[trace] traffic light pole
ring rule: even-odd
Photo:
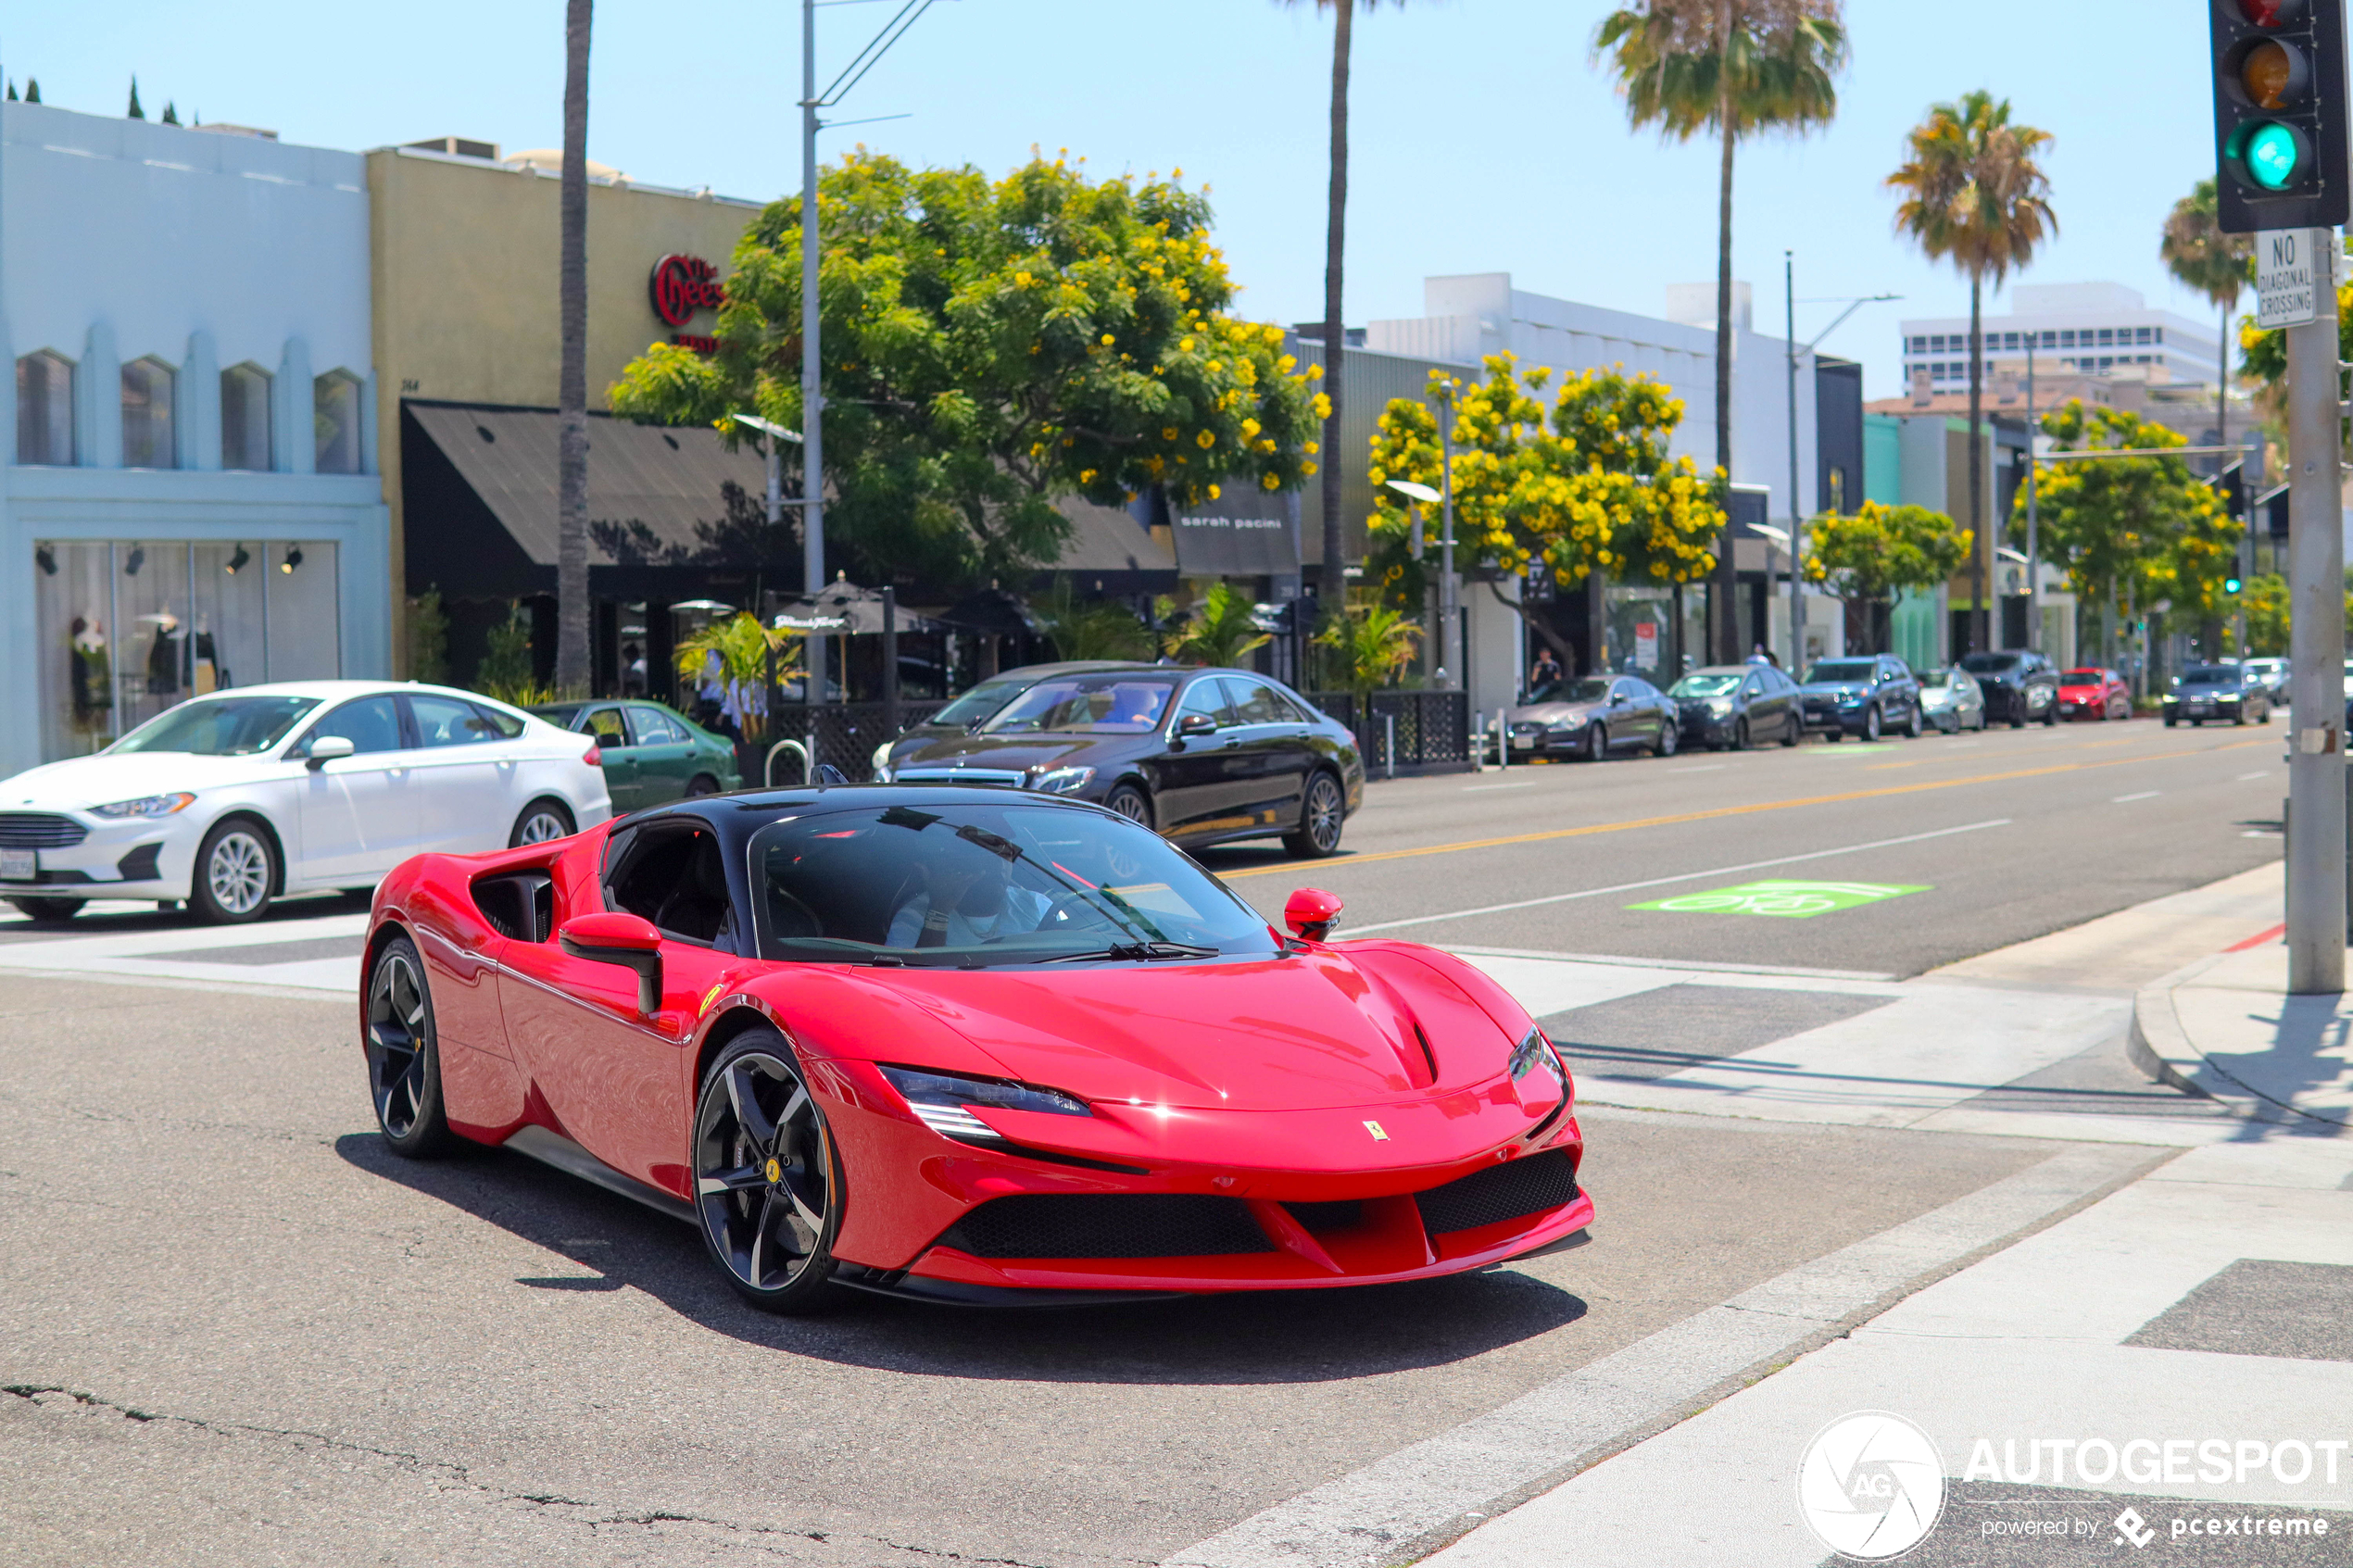
[[[2345,625],[2341,486],[2339,339],[2330,268],[2337,245],[2333,230],[2311,230],[2313,292],[2325,306],[2309,323],[2286,327],[2290,487],[2291,712],[2293,728],[2285,861],[2288,990],[2291,994],[2335,994],[2344,991],[2347,931],[2344,712]]]

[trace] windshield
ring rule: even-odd
[[[1168,680],[1104,673],[1053,678],[1036,684],[1002,708],[981,727],[988,734],[1051,733],[1099,733],[1140,734],[1154,730],[1166,708],[1174,686]]]
[[[209,697],[182,704],[148,721],[107,749],[112,753],[161,752],[212,756],[244,756],[266,751],[279,743],[300,719],[318,706],[320,699],[307,696],[258,696]]]
[[[2104,671],[2095,669],[2082,669],[2064,671],[2060,677],[2060,684],[2071,686],[2098,685],[2104,684]]]
[[[1266,922],[1151,829],[1092,811],[1065,806],[948,806],[831,810],[785,818],[758,831],[749,847],[763,958],[783,961],[896,962],[972,968],[1038,962],[1152,942],[1182,943],[1222,954],[1268,955],[1279,950]]]
[[[931,724],[958,728],[970,728],[992,714],[1027,684],[1024,679],[988,682],[975,686],[952,701],[929,721]]]
[[[1974,674],[1994,673],[2007,673],[2018,668],[2020,660],[2016,654],[1978,653],[1966,656],[1960,661],[1961,668]]]
[[[2192,666],[2183,671],[2181,677],[2182,684],[2193,685],[2236,684],[2239,678],[2235,668],[2221,666]]]
[[[1546,683],[1532,692],[1529,701],[1532,704],[1565,702],[1592,702],[1607,700],[1611,684],[1607,679],[1588,677]]]
[[[1679,697],[1712,697],[1729,693],[1735,689],[1743,676],[1737,672],[1702,673],[1686,675],[1672,686],[1669,695]]]
[[[1871,660],[1834,660],[1818,662],[1808,672],[1808,684],[1870,682],[1875,677],[1876,666]]]

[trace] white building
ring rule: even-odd
[[[0,776],[52,758],[93,750],[189,694],[275,679],[381,675],[389,671],[388,528],[378,475],[371,351],[369,205],[359,156],[281,144],[264,133],[190,129],[12,102],[0,108],[0,347],[16,370],[0,383],[0,439],[13,438],[0,479]]]
[[[2213,384],[2217,368],[2219,321],[2201,322],[2147,307],[2141,293],[2114,282],[2018,284],[2009,291],[2010,312],[1982,318],[1988,374],[2023,375],[2031,342],[2038,370],[2107,375],[2122,367],[2144,367],[2136,373],[2146,381]],[[1906,319],[1901,324],[1906,384],[1936,393],[1966,389],[1969,378],[1969,318]]]

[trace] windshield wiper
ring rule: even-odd
[[[1059,955],[1038,961],[1060,962],[1107,960],[1140,960],[1187,959],[1218,956],[1219,947],[1164,940],[1146,940],[1130,943],[1115,943],[1101,949]]]

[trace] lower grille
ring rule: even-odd
[[[83,842],[88,831],[84,825],[69,817],[48,813],[0,812],[0,847],[23,848],[55,848],[77,846]]]
[[[1296,1202],[1284,1205],[1304,1230],[1317,1234],[1350,1229],[1363,1223],[1363,1205],[1357,1199],[1316,1202]]]
[[[1240,1199],[1190,1195],[1118,1194],[1111,1195],[1025,1195],[992,1199],[975,1208],[939,1237],[937,1243],[986,1259],[1130,1259],[1261,1253],[1276,1250]]]
[[[1566,1151],[1554,1150],[1484,1168],[1447,1185],[1415,1195],[1425,1226],[1432,1235],[1468,1229],[1525,1217],[1568,1203],[1579,1196],[1574,1169]]]

